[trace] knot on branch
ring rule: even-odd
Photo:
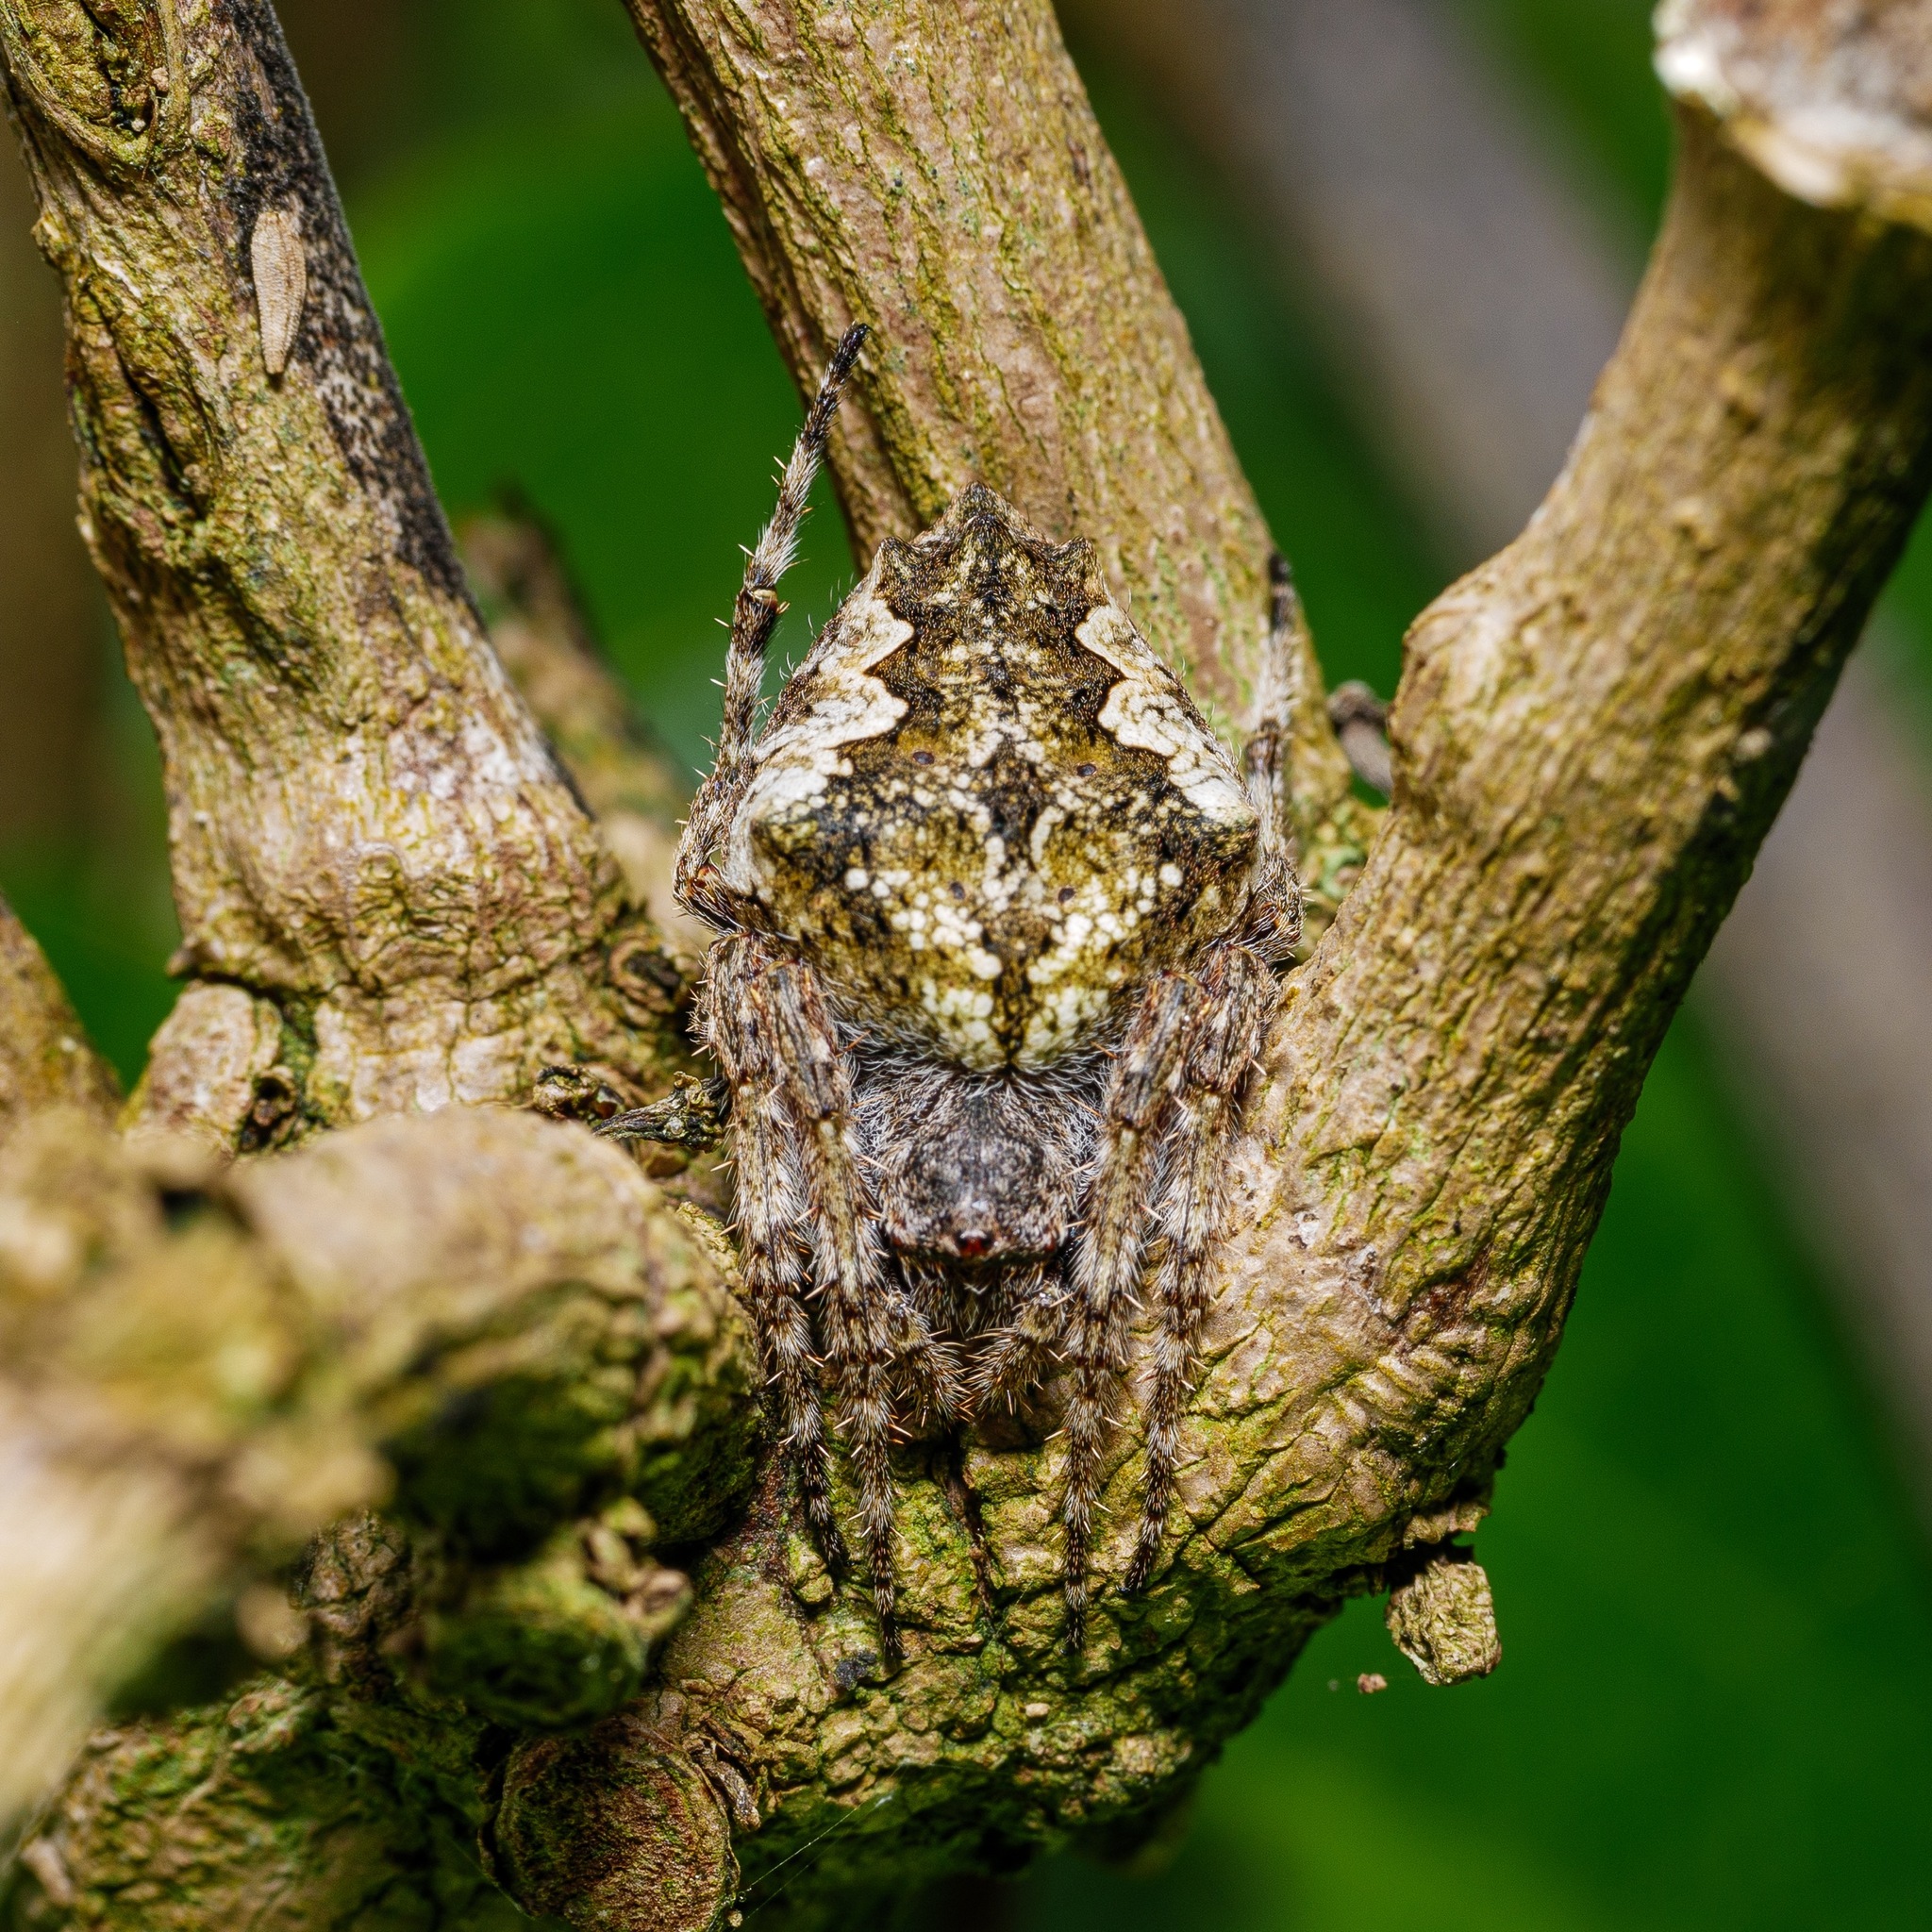
[[[1502,1653],[1490,1582],[1482,1567],[1465,1551],[1441,1547],[1426,1553],[1422,1563],[1391,1588],[1385,1620],[1392,1639],[1429,1685],[1441,1687],[1490,1674],[1500,1662]]]
[[[381,1501],[410,1532],[406,1576],[375,1591],[392,1536],[314,1558],[306,1587],[313,1606],[386,1602],[357,1622],[381,1657],[381,1681],[420,1677],[429,1693],[528,1730],[582,1721],[622,1705],[689,1602],[689,1586],[647,1553],[711,1536],[729,1519],[751,1476],[753,1376],[742,1325],[702,1220],[667,1204],[623,1156],[582,1130],[518,1113],[452,1110],[348,1130],[287,1156],[226,1168],[192,1142],[150,1139],[124,1145],[72,1109],[36,1116],[0,1148],[0,1447],[38,1470],[31,1508],[63,1529],[29,1583],[0,1601],[0,1645],[39,1645],[51,1699],[48,1751],[166,1635],[347,1508]],[[0,1774],[0,1812],[52,1767],[42,1763]]]
[[[1932,13],[1914,4],[1840,6],[1804,0],[1667,0],[1657,12],[1657,72],[1673,94],[1713,114],[1729,141],[1787,193],[1818,207],[1866,208],[1884,218],[1932,231]]]
[[[178,8],[169,0],[108,0],[108,4],[81,5],[79,0],[0,0],[0,48],[17,99],[105,169],[132,174],[148,167],[158,153],[179,146],[186,138],[189,103],[187,65]]]

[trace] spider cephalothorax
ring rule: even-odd
[[[912,543],[888,541],[757,728],[758,689],[784,569],[836,402],[865,332],[841,342],[782,483],[778,510],[750,560],[733,627],[719,757],[694,805],[677,859],[679,897],[718,929],[698,1017],[727,1090],[746,1293],[807,1514],[832,1556],[842,1550],[827,1485],[820,1380],[829,1383],[857,1474],[861,1525],[886,1645],[894,1650],[889,1437],[908,1406],[954,1422],[1067,1373],[1063,1524],[1070,1640],[1083,1634],[1088,1545],[1110,1403],[1128,1366],[1128,1321],[1149,1285],[1158,1321],[1148,1377],[1146,1505],[1127,1585],[1142,1583],[1158,1555],[1173,1488],[1180,1411],[1206,1293],[1226,1150],[1297,925],[1295,888],[1279,848],[1279,720],[1251,748],[1248,781],[1108,592],[1090,542],[1049,543],[989,490],[974,485]],[[653,1108],[608,1126],[650,1135]]]

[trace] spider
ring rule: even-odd
[[[908,1407],[953,1426],[1065,1371],[1062,1499],[1067,1641],[1084,1644],[1090,1548],[1112,1402],[1129,1367],[1129,1323],[1148,1279],[1158,1317],[1147,1382],[1144,1507],[1124,1587],[1143,1586],[1158,1559],[1174,1487],[1179,1423],[1210,1279],[1226,1152],[1299,928],[1299,893],[1284,847],[1285,670],[1242,773],[1108,591],[1090,541],[1048,542],[987,487],[972,485],[914,541],[889,541],[786,682],[760,729],[759,693],[778,598],[833,417],[868,331],[860,325],[840,341],[779,484],[776,510],[749,556],[729,633],[721,736],[676,854],[675,892],[714,931],[695,1025],[722,1077],[602,1124],[600,1133],[694,1144],[719,1123],[735,1162],[743,1283],[775,1422],[810,1527],[835,1567],[846,1558],[831,1495],[821,1386],[828,1383],[856,1479],[858,1523],[886,1656],[897,1659],[890,1441]],[[1273,663],[1286,667],[1295,593],[1275,565]]]

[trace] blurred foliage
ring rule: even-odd
[[[1661,212],[1670,178],[1672,143],[1669,106],[1651,70],[1653,0],[1450,0],[1451,7],[1521,80],[1528,103],[1558,147],[1572,147],[1588,189],[1593,187],[1624,205],[1622,212],[1649,229]]]
[[[1674,1032],[1648,1084],[1551,1387],[1515,1446],[1479,1549],[1496,1585],[1507,1656],[1496,1678],[1453,1691],[1427,1691],[1391,1648],[1373,1604],[1351,1607],[1203,1785],[1191,1834],[1164,1875],[1140,1879],[1058,1858],[1006,1893],[997,1915],[1057,1932],[1378,1932],[1385,1927],[1885,1926],[1922,1923],[1915,1823],[1932,1767],[1932,1590],[1917,1528],[1812,1275],[1691,1029]],[[715,711],[723,617],[798,408],[695,161],[611,0],[412,0],[383,112],[358,125],[350,215],[441,487],[458,513],[513,485],[558,525],[612,654],[678,753],[695,765]],[[1440,582],[1417,522],[1388,482],[1220,183],[1101,68],[1094,91],[1251,476],[1302,581],[1330,674],[1393,685],[1402,628]],[[1648,71],[1647,0],[1459,0],[1633,229],[1655,216],[1667,169],[1668,125]],[[107,1047],[127,1068],[166,998],[156,973],[153,775],[120,724],[116,756],[147,816],[115,846],[144,859],[3,872]],[[781,649],[795,654],[854,569],[830,506],[810,529]],[[1932,617],[1932,567],[1915,555],[1900,607]],[[1386,1674],[1385,1694],[1358,1695],[1360,1672]]]

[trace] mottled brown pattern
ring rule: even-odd
[[[680,897],[724,935],[713,953],[699,1022],[729,1095],[746,1290],[802,1507],[827,1561],[843,1566],[815,1361],[838,1402],[884,1655],[899,1657],[890,1441],[908,1415],[954,1429],[982,1408],[1025,1402],[1064,1360],[1063,1547],[1068,1645],[1083,1647],[1094,1505],[1144,1275],[1158,1311],[1148,1401],[1147,1482],[1127,1587],[1144,1586],[1159,1553],[1179,1453],[1178,1430],[1226,1200],[1222,1172],[1299,923],[1299,895],[1284,854],[1286,712],[1264,710],[1249,758],[1252,791],[1175,675],[1156,658],[1109,593],[1091,542],[1050,543],[990,490],[975,484],[910,545],[891,540],[788,682],[761,732],[753,695],[811,479],[867,333],[848,330],[821,384],[737,600],[718,761],[696,799],[677,863]],[[1276,570],[1267,686],[1287,692],[1299,609]],[[687,1142],[691,1109],[670,1101],[606,1122],[600,1132]]]
[[[1416,626],[1392,714],[1393,795],[1372,851],[1298,795],[1299,856],[1336,917],[1278,992],[1257,951],[1232,942],[1156,976],[1126,1022],[1087,1123],[1094,1151],[1079,1266],[1014,1252],[991,1297],[964,1257],[899,1253],[867,1199],[867,1094],[952,1142],[1011,1145],[988,1081],[842,1029],[814,966],[782,934],[730,929],[713,962],[746,992],[713,1036],[739,1073],[740,1277],[783,1322],[763,1341],[808,1390],[841,1322],[841,1419],[874,1429],[862,1458],[822,1458],[823,1513],[865,1524],[874,1576],[893,1566],[901,1657],[892,1667],[874,1596],[831,1573],[799,1522],[787,1479],[814,1461],[794,1424],[818,1409],[801,1394],[745,1513],[693,1556],[686,1617],[618,1723],[510,1746],[464,1696],[413,1699],[402,1652],[331,1634],[303,1685],[126,1733],[70,1786],[15,1883],[27,1920],[119,1931],[424,1924],[458,1909],[482,1855],[511,1890],[584,1924],[644,1909],[632,1878],[664,1876],[665,1924],[852,1921],[854,1890],[895,1892],[930,1872],[1013,1867],[1038,1846],[1121,1843],[1168,1809],[1344,1596],[1442,1572],[1399,1621],[1452,1674],[1492,1656],[1484,1590],[1446,1548],[1485,1508],[1502,1450],[1550,1361],[1645,1065],[1788,785],[1814,720],[1932,479],[1932,242],[1891,221],[1874,186],[1851,213],[1780,193],[1695,111],[1648,284],[1560,482],[1525,535]],[[976,473],[1058,538],[1088,534],[1164,658],[1186,583],[1224,539],[1211,687],[1239,696],[1266,625],[1259,536],[1208,460],[1205,393],[1143,254],[1124,245],[1117,177],[1062,143],[1083,108],[1043,4],[633,5],[675,23],[666,61],[741,224],[795,362],[832,307],[930,338],[857,370],[848,451],[859,487],[938,476],[904,538]],[[183,92],[169,34],[232,54],[257,6],[0,0],[8,69],[50,206],[41,231],[66,270],[91,500],[123,517],[108,566],[175,601],[151,611],[191,806],[211,826],[176,846],[183,911],[224,943],[287,882],[272,869],[235,875],[208,855],[247,850],[248,824],[214,808],[280,794],[334,825],[356,802],[331,790],[391,691],[367,667],[431,662],[450,675],[419,716],[506,724],[467,651],[438,655],[441,601],[427,530],[399,525],[358,473],[373,442],[312,387],[317,315],[309,307],[278,390],[265,391],[257,318],[223,248],[184,246],[235,151],[219,111],[237,71],[192,61]],[[521,1380],[521,1343],[493,1327],[526,1304],[565,1414],[628,1416],[591,1451],[639,1442],[633,1411],[739,1421],[718,1363],[687,1352],[691,1381],[633,1366],[641,1330],[577,1324],[569,1279],[521,1275],[531,1236],[580,1254],[582,1137],[545,1127],[539,1160],[458,1172],[444,1136],[460,1115],[413,1125],[463,1237],[437,1279],[458,1299],[423,1301],[421,1191],[386,1140],[346,1169],[332,1217],[378,1242],[337,1286],[388,1282],[417,1313],[487,1316],[445,1330],[425,1374],[410,1320],[391,1355],[344,1348],[319,1308],[293,1355],[234,1346],[254,1287],[274,1290],[280,1268],[217,1217],[168,1229],[185,1186],[137,1190],[155,1246],[139,1268],[102,1259],[78,1305],[142,1318],[115,1333],[168,1341],[169,1372],[126,1386],[172,1427],[219,1399],[236,1472],[280,1521],[330,1458],[287,1456],[291,1423],[316,1411],[275,1392],[311,1344],[323,1401],[355,1360],[421,1416],[458,1371],[490,1404]],[[463,1041],[528,1049],[580,1028],[568,1057],[593,1095],[606,1086],[598,991],[548,970],[616,951],[603,889],[513,870],[532,821],[577,824],[545,791],[481,853],[502,870],[371,880],[367,923],[350,935],[372,1030],[334,1030],[366,1067],[388,1035],[408,1055],[360,1091],[382,1105],[437,1091],[410,1080],[442,1050],[425,1003],[440,961],[486,991],[462,1008]],[[95,1639],[156,1637],[157,1605],[206,1603],[231,1519],[168,1452],[46,1464],[0,1522],[28,1700],[67,1726],[115,1674]],[[1145,1593],[1095,1592],[1077,1654],[1066,1645],[1068,1542],[1078,1542],[1067,1474],[1099,1435],[1094,1395],[1123,1349],[1159,1372],[1204,1294],[1199,1370],[1172,1428],[1108,1441],[1091,1487],[1092,1570],[1128,1575],[1144,1547],[1137,1524],[1172,1447],[1174,1505]],[[525,1690],[545,1653],[599,1657],[612,1538],[641,1534],[637,1518],[557,1526],[517,1579],[491,1681]],[[767,630],[793,521],[776,523],[740,600],[721,781],[698,806],[681,878],[721,931],[756,913],[721,862],[756,742],[756,641]],[[993,1405],[954,1444],[883,1442],[874,1430],[886,1396],[938,1387],[943,1346],[984,1348],[979,1392],[1027,1386],[1061,1353],[1067,1420]],[[9,1303],[61,1326],[59,1290],[91,1205],[130,1172],[120,1154],[6,1215]],[[1306,658],[1254,676],[1294,708],[1245,760],[1259,795],[1340,763]],[[526,1491],[533,1436],[473,1426],[442,1468],[455,1515]],[[958,1233],[956,1180],[1037,1198],[1037,1247],[1068,1211],[1065,1195],[990,1160],[972,1175],[929,1159],[904,1211]],[[101,1398],[76,1357],[54,1404],[0,1403],[0,1450],[32,1469]],[[427,822],[491,795],[489,730],[416,800]],[[258,1107],[257,1050],[299,1056],[300,1031],[212,1023],[182,1034],[246,1049],[233,1088]],[[1776,63],[1831,7],[1724,9]],[[736,1429],[674,1457],[687,1496],[719,1500]],[[659,1202],[642,1215],[647,1245],[685,1235],[728,1274],[717,1228]],[[291,969],[325,981],[343,937],[326,924],[283,927]],[[1159,1307],[1122,1320],[1121,1286],[1163,1270]],[[18,1595],[49,1548],[67,1552],[61,1592]],[[383,1844],[337,1823],[382,1792]],[[1227,1074],[1265,1025],[1259,1067],[1237,1095]],[[236,1367],[267,1378],[265,1407],[239,1399]],[[270,778],[250,793],[229,784],[238,753]],[[136,82],[160,48],[164,112]],[[182,343],[232,341],[235,354],[170,359]],[[251,480],[243,458],[269,448],[287,468]]]
[[[1188,958],[1239,916],[1257,858],[1260,821],[1232,763],[1181,686],[1147,648],[1110,595],[1091,543],[1049,544],[989,491],[974,486],[916,542],[882,544],[874,569],[826,629],[777,704],[735,828],[726,877],[812,959],[852,1020],[979,1072],[1041,1069],[1117,1034],[1123,1003],[1158,966]]]

